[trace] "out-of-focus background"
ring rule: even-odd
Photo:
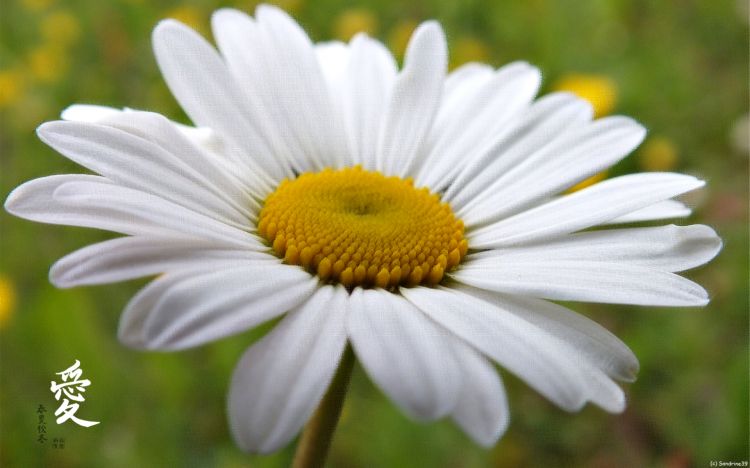
[[[715,262],[687,274],[710,290],[713,302],[704,309],[663,309],[600,305],[575,305],[575,309],[604,324],[631,346],[642,362],[638,381],[627,386],[628,408],[623,415],[610,415],[592,406],[575,415],[562,412],[507,372],[503,374],[508,385],[512,420],[509,431],[493,449],[478,448],[448,421],[425,425],[409,422],[357,368],[329,460],[330,467],[641,466],[685,467],[748,459],[748,2],[731,0],[667,2],[635,1],[410,1],[283,0],[279,4],[296,17],[315,40],[347,39],[361,29],[382,40],[400,57],[416,23],[433,17],[441,21],[449,36],[452,67],[473,60],[499,65],[522,58],[542,68],[546,90],[569,89],[593,101],[600,116],[619,112],[635,117],[650,129],[647,140],[633,155],[602,177],[643,170],[672,170],[699,175],[709,181],[706,189],[687,198],[696,213],[683,223],[706,223],[715,227],[726,243]],[[232,370],[241,352],[264,331],[259,329],[193,350],[174,354],[136,352],[119,345],[115,336],[118,317],[127,299],[147,281],[59,291],[47,282],[47,269],[54,260],[75,249],[113,235],[89,230],[36,224],[2,214],[0,284],[1,394],[0,465],[10,467],[56,466],[127,467],[139,466],[280,467],[288,465],[294,446],[269,457],[245,456],[230,441],[225,414],[225,395]],[[20,182],[43,175],[83,171],[36,140],[34,129],[72,103],[91,103],[153,110],[179,120],[185,119],[160,77],[150,47],[150,31],[160,18],[176,17],[208,36],[211,10],[230,5],[252,13],[254,2],[113,0],[4,0],[0,14],[0,148],[3,197]],[[77,416],[102,422],[89,430],[70,423],[57,425],[52,414],[58,405],[49,390],[50,380],[78,359],[91,384]],[[45,442],[40,442],[38,406],[45,406]]]

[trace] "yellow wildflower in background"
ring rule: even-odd
[[[731,128],[729,137],[731,146],[734,150],[747,156],[750,156],[750,112],[736,119]]]
[[[617,87],[614,81],[606,76],[598,75],[574,74],[568,74],[557,81],[553,87],[557,91],[568,91],[590,102],[593,106],[596,117],[600,117],[611,113],[615,106],[617,101]]]
[[[679,159],[678,150],[675,144],[667,138],[663,137],[655,137],[647,140],[637,155],[637,160],[641,170],[663,172],[673,170],[677,165]]]
[[[3,108],[11,106],[21,100],[25,91],[25,81],[22,74],[19,70],[0,70],[0,108]]]
[[[53,43],[48,43],[33,49],[28,56],[28,62],[29,70],[34,78],[43,83],[53,83],[58,81],[67,71],[69,62],[61,51],[58,46]]]
[[[607,172],[603,171],[592,176],[582,181],[568,189],[565,193],[572,193],[583,189],[593,185],[603,180],[607,177]]]
[[[203,34],[208,34],[208,21],[206,15],[201,10],[194,6],[184,5],[172,9],[165,12],[164,16],[177,20],[187,25]]]
[[[4,329],[11,319],[16,303],[16,294],[14,285],[11,279],[4,274],[0,274],[0,329]]]
[[[456,39],[451,48],[451,69],[468,62],[488,62],[491,54],[488,46],[484,42],[474,37],[468,36],[464,36]]]
[[[233,3],[234,7],[239,9],[252,10],[262,3],[274,5],[282,8],[291,13],[298,13],[305,1],[301,0],[272,0],[268,1],[258,0],[239,0],[234,2]]]
[[[81,37],[81,28],[78,19],[73,15],[66,11],[57,11],[43,18],[40,23],[40,31],[45,41],[63,46],[73,45]]]
[[[412,20],[403,20],[396,24],[390,32],[388,41],[391,49],[396,57],[403,57],[410,37],[416,28],[418,23]]]
[[[358,32],[364,32],[370,35],[374,35],[378,28],[378,19],[372,11],[364,8],[356,8],[343,11],[334,21],[333,32],[334,37],[343,41],[347,41]]]
[[[49,8],[54,2],[54,0],[22,0],[21,5],[27,10],[36,12],[44,10]]]
[[[599,75],[569,74],[564,76],[554,84],[553,89],[557,91],[565,91],[570,92],[590,102],[594,111],[595,117],[599,118],[611,113],[615,106],[617,99],[617,88],[614,81],[605,76]],[[607,177],[606,171],[604,171],[584,180],[567,190],[568,194],[588,187],[603,180]]]

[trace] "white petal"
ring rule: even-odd
[[[692,281],[674,274],[645,267],[624,263],[610,263],[574,260],[547,260],[537,261],[511,261],[499,263],[494,267],[486,266],[477,269],[468,265],[449,275],[454,279],[472,286],[493,291],[537,297],[546,299],[657,306],[705,306],[709,301],[708,295],[704,289]]]
[[[604,224],[620,224],[649,221],[688,217],[691,213],[691,209],[681,202],[676,200],[666,200],[615,218]]]
[[[254,215],[248,208],[253,207],[257,209],[251,198],[232,187],[230,178],[199,155],[189,160],[190,151],[197,154],[199,150],[182,137],[167,120],[155,114],[130,113],[121,115],[136,119],[141,118],[143,124],[150,124],[144,131],[149,135],[164,131],[172,146],[166,148],[138,135],[104,125],[61,121],[44,123],[37,131],[40,139],[70,159],[118,184],[147,192],[239,228],[245,228]]]
[[[254,122],[264,136],[275,155],[288,162],[300,173],[314,168],[313,162],[304,159],[305,150],[296,132],[290,128],[283,110],[274,103],[275,95],[283,91],[276,88],[285,86],[286,80],[279,81],[271,75],[275,60],[274,54],[268,54],[269,50],[264,44],[266,40],[255,21],[245,13],[232,9],[225,8],[215,11],[212,17],[212,28],[218,46],[227,63],[228,71],[234,76],[237,83],[243,83],[242,91],[246,99],[246,107],[257,117]]]
[[[220,271],[227,265],[211,265],[205,270],[188,269],[176,271],[159,277],[137,292],[130,300],[120,317],[118,329],[118,339],[127,346],[137,349],[146,349],[147,345],[145,339],[145,323],[152,309],[164,293],[176,285],[189,279],[198,277],[206,271]]]
[[[107,106],[80,104],[75,104],[66,108],[61,114],[61,118],[65,120],[82,122],[97,123],[103,119],[117,115],[122,112],[122,110]]]
[[[312,44],[304,31],[284,12],[275,7],[261,4],[256,11],[256,20],[236,10],[223,9],[216,12],[212,19],[214,34],[231,71],[239,82],[246,83],[245,91],[255,111],[263,121],[259,123],[275,151],[290,160],[298,172],[320,169],[346,157],[347,149],[340,116],[336,111]]]
[[[368,168],[375,169],[376,153],[382,123],[393,85],[396,79],[397,65],[392,55],[381,43],[362,34],[358,34],[351,40],[349,61],[345,71],[345,77],[340,90],[343,112],[352,151],[351,161],[356,164],[365,163]]]
[[[571,411],[579,409],[589,400],[609,411],[621,411],[624,406],[624,396],[621,389],[596,368],[584,360],[580,360],[567,343],[500,307],[458,290],[426,288],[402,288],[402,294],[430,317],[489,357],[521,378],[546,397],[562,408]]]
[[[43,177],[26,182],[12,191],[5,203],[6,210],[14,215],[38,222],[95,228],[133,235],[172,235],[177,234],[208,238],[230,245],[259,249],[263,248],[255,236],[196,213],[162,199],[134,190],[118,186],[103,177],[88,175],[70,174]]]
[[[342,287],[323,286],[309,300],[291,312],[269,333],[245,352],[238,364],[233,375],[228,400],[228,412],[232,434],[238,446],[246,452],[268,453],[278,450],[289,442],[300,430],[322,398],[334,375],[346,343],[345,320],[347,293]]]
[[[140,339],[125,343],[131,346],[149,349],[170,350],[184,349],[196,346],[244,331],[284,313],[306,300],[318,286],[318,282],[302,269],[286,265],[277,265],[269,262],[253,263],[246,262],[193,274],[174,282],[169,274],[162,276],[145,288],[160,291],[157,298],[151,292],[136,296],[128,305],[121,320],[142,324]],[[133,327],[122,325],[128,329]]]
[[[50,281],[59,288],[67,288],[76,286],[111,283],[168,272],[178,269],[205,266],[207,262],[220,261],[264,261],[279,262],[274,256],[257,251],[221,248],[209,242],[194,239],[139,237],[123,237],[94,244],[74,252],[57,261],[50,270]]]
[[[35,215],[37,221],[55,224],[63,224],[101,229],[132,235],[179,235],[212,240],[227,246],[234,246],[256,250],[267,250],[258,238],[252,234],[228,225],[153,195],[132,189],[98,181],[75,181],[67,182],[63,179],[59,181],[49,181],[54,183],[65,182],[54,188],[50,201]],[[41,181],[46,185],[50,178],[43,178],[32,182]],[[27,183],[18,188],[27,186],[32,183]]]
[[[721,240],[713,229],[704,225],[679,226],[670,225],[657,227],[615,229],[576,233],[539,244],[512,247],[504,249],[495,249],[471,255],[465,259],[463,266],[472,269],[487,267],[493,269],[506,263],[542,263],[546,261],[577,261],[611,263],[626,263],[671,272],[683,271],[706,263],[718,254],[722,246]]]
[[[255,110],[217,53],[203,38],[186,26],[174,20],[166,20],[159,23],[153,33],[153,45],[158,64],[171,91],[193,122],[197,125],[214,129],[230,142],[228,153],[236,162],[249,168],[249,173],[258,175],[259,183],[264,182],[269,186],[292,173],[279,155],[275,155],[257,124],[265,118]]]
[[[500,132],[486,145],[478,149],[470,161],[460,167],[460,171],[455,180],[446,190],[445,198],[463,214],[471,206],[482,201],[496,191],[503,188],[496,183],[506,173],[533,155],[555,144],[573,129],[581,127],[592,119],[593,111],[588,102],[567,93],[554,93],[543,97],[533,103],[514,125],[510,123],[504,131]]]
[[[350,56],[350,50],[348,44],[338,41],[329,41],[314,44],[316,57],[319,63],[320,69],[329,87],[332,97],[335,98],[337,93],[340,89],[336,85],[341,84],[349,64]]]
[[[126,108],[121,109],[105,106],[82,104],[72,104],[61,112],[61,119],[69,121],[95,123],[109,123],[110,120],[119,118],[124,114],[135,112],[142,112],[141,110]],[[195,145],[207,150],[215,151],[220,144],[218,141],[218,137],[214,131],[206,127],[194,127],[170,121],[171,124]]]
[[[464,221],[469,225],[484,224],[509,215],[558,193],[587,178],[608,168],[622,159],[638,146],[645,136],[646,131],[640,124],[626,117],[616,116],[598,120],[567,133],[563,138],[535,153],[501,175],[489,190],[490,195],[471,209],[466,211]]]
[[[442,128],[441,125],[448,125],[451,113],[456,107],[461,105],[466,96],[473,95],[479,87],[489,81],[493,76],[495,71],[491,66],[480,63],[472,62],[460,66],[447,74],[444,84],[444,93],[439,112],[435,124],[437,128]]]
[[[72,210],[53,198],[53,193],[62,185],[73,182],[91,182],[114,185],[104,177],[80,174],[66,174],[42,177],[28,181],[17,187],[8,195],[4,205],[7,212],[19,217],[38,222],[58,224],[78,225],[75,221],[77,217],[75,213],[68,213]]]
[[[412,36],[407,49],[403,69],[397,78],[386,111],[378,146],[378,160],[376,168],[390,175],[404,176],[410,173],[410,168],[416,167],[421,148],[429,132],[440,102],[447,64],[447,48],[445,36],[439,24],[433,21],[428,21],[419,26]],[[363,161],[368,169],[372,168],[367,161]]]
[[[625,343],[600,325],[584,316],[562,306],[544,300],[498,293],[464,286],[457,286],[460,290],[499,307],[536,326],[566,343],[577,353],[580,359],[587,361],[613,378],[624,381],[634,381],[639,368],[638,359]]]
[[[267,249],[254,235],[226,225],[149,194],[115,185],[103,177],[87,175],[57,175],[32,180],[19,186],[8,197],[5,204],[6,211],[17,216],[38,222],[95,228],[132,235],[160,236],[190,236],[212,240],[222,245],[257,250]]]
[[[494,445],[508,427],[510,417],[505,390],[499,375],[493,366],[482,356],[464,343],[456,339],[458,343],[455,347],[456,357],[463,374],[461,391],[459,395],[458,402],[452,413],[452,417],[461,428],[475,441],[486,448]]]
[[[265,39],[263,51],[272,58],[265,64],[274,67],[267,77],[272,80],[273,104],[281,109],[292,131],[296,133],[307,149],[307,157],[318,163],[318,168],[329,166],[334,162],[346,160],[348,149],[341,117],[334,110],[326,81],[321,71],[312,43],[306,33],[289,15],[279,8],[268,5],[260,5],[256,10],[256,18],[258,26]],[[284,81],[278,80],[278,76],[284,76]]]
[[[356,152],[354,148],[354,136],[351,128],[353,121],[345,116],[345,110],[350,100],[347,91],[349,84],[347,75],[351,57],[351,51],[348,44],[339,41],[318,42],[314,46],[315,54],[328,89],[333,113],[337,114],[345,131],[348,147],[348,152],[331,154],[327,162],[328,166],[333,168],[348,167],[355,165]]]
[[[165,274],[152,281],[133,296],[121,316],[119,322],[118,337],[123,344],[138,349],[146,349],[145,324],[150,315],[151,311],[164,294],[175,286],[191,279],[200,277],[207,274],[219,272],[234,268],[248,266],[248,259],[215,259],[196,265],[188,266]]]
[[[116,128],[148,141],[173,154],[188,167],[196,170],[209,181],[209,188],[220,194],[225,194],[235,200],[245,201],[244,193],[250,193],[260,199],[266,198],[267,192],[262,190],[260,186],[253,185],[258,181],[255,177],[248,177],[248,173],[227,156],[224,143],[214,131],[205,127],[197,128],[171,122],[159,114],[125,108],[124,112],[101,119],[98,123]]]
[[[539,70],[523,62],[516,62],[503,67],[469,93],[458,103],[452,105],[449,116],[444,117],[444,113],[437,114],[441,119],[431,135],[432,146],[416,179],[418,185],[426,185],[438,191],[448,184],[448,178],[452,178],[486,146],[495,142],[499,134],[507,132],[523,109],[527,108],[535,95],[541,82],[541,75]]]
[[[478,63],[467,63],[448,73],[444,81],[443,92],[439,108],[425,144],[430,148],[434,146],[437,141],[455,122],[455,114],[465,107],[467,101],[495,77],[495,71],[491,66]],[[429,165],[423,160],[419,171]]]
[[[346,326],[356,354],[370,378],[406,413],[416,420],[433,420],[448,414],[455,407],[460,389],[461,370],[456,365],[450,337],[401,296],[382,290],[363,290],[356,287],[351,296],[351,308]]]
[[[689,217],[692,212],[690,208],[683,203],[677,200],[664,200],[610,220],[600,224],[603,226],[610,225],[615,225],[672,219]],[[471,206],[476,206],[475,199],[470,201]],[[563,197],[551,197],[549,202]],[[466,210],[466,207],[461,208]]]
[[[691,176],[669,173],[643,173],[623,176],[609,179],[582,190],[481,228],[469,231],[469,245],[475,249],[481,249],[499,247],[549,239],[572,232],[598,225],[623,215],[703,186],[704,182]],[[482,213],[476,213],[473,220],[481,219]]]

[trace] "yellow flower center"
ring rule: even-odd
[[[321,279],[338,282],[346,286],[393,288],[398,286],[435,285],[441,281],[445,272],[457,266],[467,251],[463,222],[455,217],[449,205],[426,188],[416,189],[411,180],[392,177],[355,167],[336,170],[326,169],[317,173],[304,173],[294,180],[284,180],[267,198],[259,216],[258,231],[272,246],[275,253],[287,263],[301,266],[318,275]]]

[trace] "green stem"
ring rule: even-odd
[[[294,468],[323,468],[331,442],[341,411],[355,360],[355,357],[350,345],[346,346],[336,373],[327,391],[315,412],[305,427],[297,447],[292,466]]]

